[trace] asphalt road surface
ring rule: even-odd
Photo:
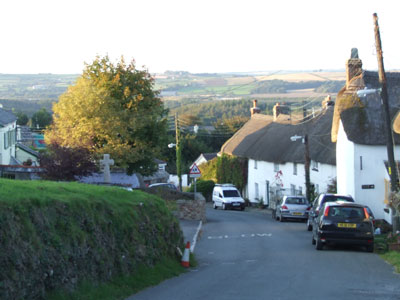
[[[311,233],[307,231],[305,223],[299,222],[278,222],[272,219],[270,214],[253,211],[227,211],[207,209],[207,221],[204,225],[202,235],[196,246],[195,252],[199,266],[180,276],[166,281],[155,287],[149,288],[127,299],[175,300],[216,299],[220,300],[271,299],[343,299],[400,299],[400,275],[394,273],[393,267],[384,262],[377,254],[368,253],[361,247],[326,248],[318,252],[311,243]]]

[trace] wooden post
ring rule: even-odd
[[[381,85],[381,94],[382,108],[384,117],[385,127],[385,133],[387,141],[387,147],[388,161],[389,165],[388,168],[391,181],[391,192],[398,192],[398,182],[397,167],[395,163],[393,145],[394,145],[393,138],[393,134],[391,126],[391,121],[389,109],[389,102],[388,97],[386,77],[384,68],[383,55],[377,14],[375,12],[373,15],[375,36],[376,48],[377,53],[378,67],[379,81]],[[392,208],[392,223],[394,233],[397,229],[398,225],[397,218],[395,217],[396,213],[396,209]]]

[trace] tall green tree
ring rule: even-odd
[[[153,88],[154,82],[147,70],[137,70],[134,60],[127,64],[122,59],[115,64],[110,61],[109,56],[102,57],[98,57],[90,64],[86,65],[84,72],[78,79],[75,85],[69,87],[66,93],[61,96],[59,102],[53,105],[54,119],[52,126],[45,133],[45,139],[47,143],[55,143],[63,146],[78,147],[83,147],[98,155],[109,153],[114,160],[116,164],[127,168],[128,173],[138,172],[144,175],[150,174],[157,169],[153,159],[157,156],[161,147],[165,147],[163,143],[167,124],[166,111],[157,93]]]
[[[32,127],[39,128],[44,128],[48,126],[52,123],[52,116],[45,108],[41,108],[40,110],[33,114],[31,119],[32,123]]]
[[[29,121],[29,117],[24,113],[19,111],[20,112],[16,112],[15,114],[17,118],[17,125],[23,126],[27,125]]]

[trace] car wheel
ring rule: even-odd
[[[215,202],[213,204],[213,208],[216,209],[217,209],[217,206]]]
[[[275,219],[276,219],[276,214],[275,210],[273,210],[271,216],[272,214],[272,218]]]
[[[244,212],[245,208],[243,205],[240,209],[241,209],[242,212],[243,210]]]
[[[309,221],[308,219],[307,222],[307,231],[311,231],[312,230],[312,226]]]
[[[224,204],[226,203],[222,203],[222,209],[225,210],[227,209],[226,205]]]
[[[279,219],[280,222],[284,222],[284,219],[282,215],[281,215]]]
[[[374,250],[374,246],[372,245],[368,245],[370,246],[366,246],[366,251],[370,253],[372,253]]]
[[[323,244],[319,237],[317,237],[315,242],[316,250],[322,250],[323,248]]]
[[[316,243],[316,242],[313,235],[312,236],[312,245],[315,245]]]

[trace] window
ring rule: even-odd
[[[274,163],[274,171],[277,172],[279,171],[279,164],[278,163]]]
[[[293,175],[297,175],[297,163],[293,163]]]
[[[258,183],[255,183],[255,199],[259,199],[259,192]]]
[[[360,156],[360,170],[363,170],[363,163],[362,156]]]
[[[315,191],[318,195],[319,193],[319,184],[315,184]]]
[[[257,169],[257,160],[254,160],[254,169]]]
[[[311,163],[311,167],[313,171],[318,171],[318,162],[312,160]]]
[[[298,188],[299,194],[297,195],[302,195],[303,194],[302,190],[302,186],[299,186],[299,190]]]

